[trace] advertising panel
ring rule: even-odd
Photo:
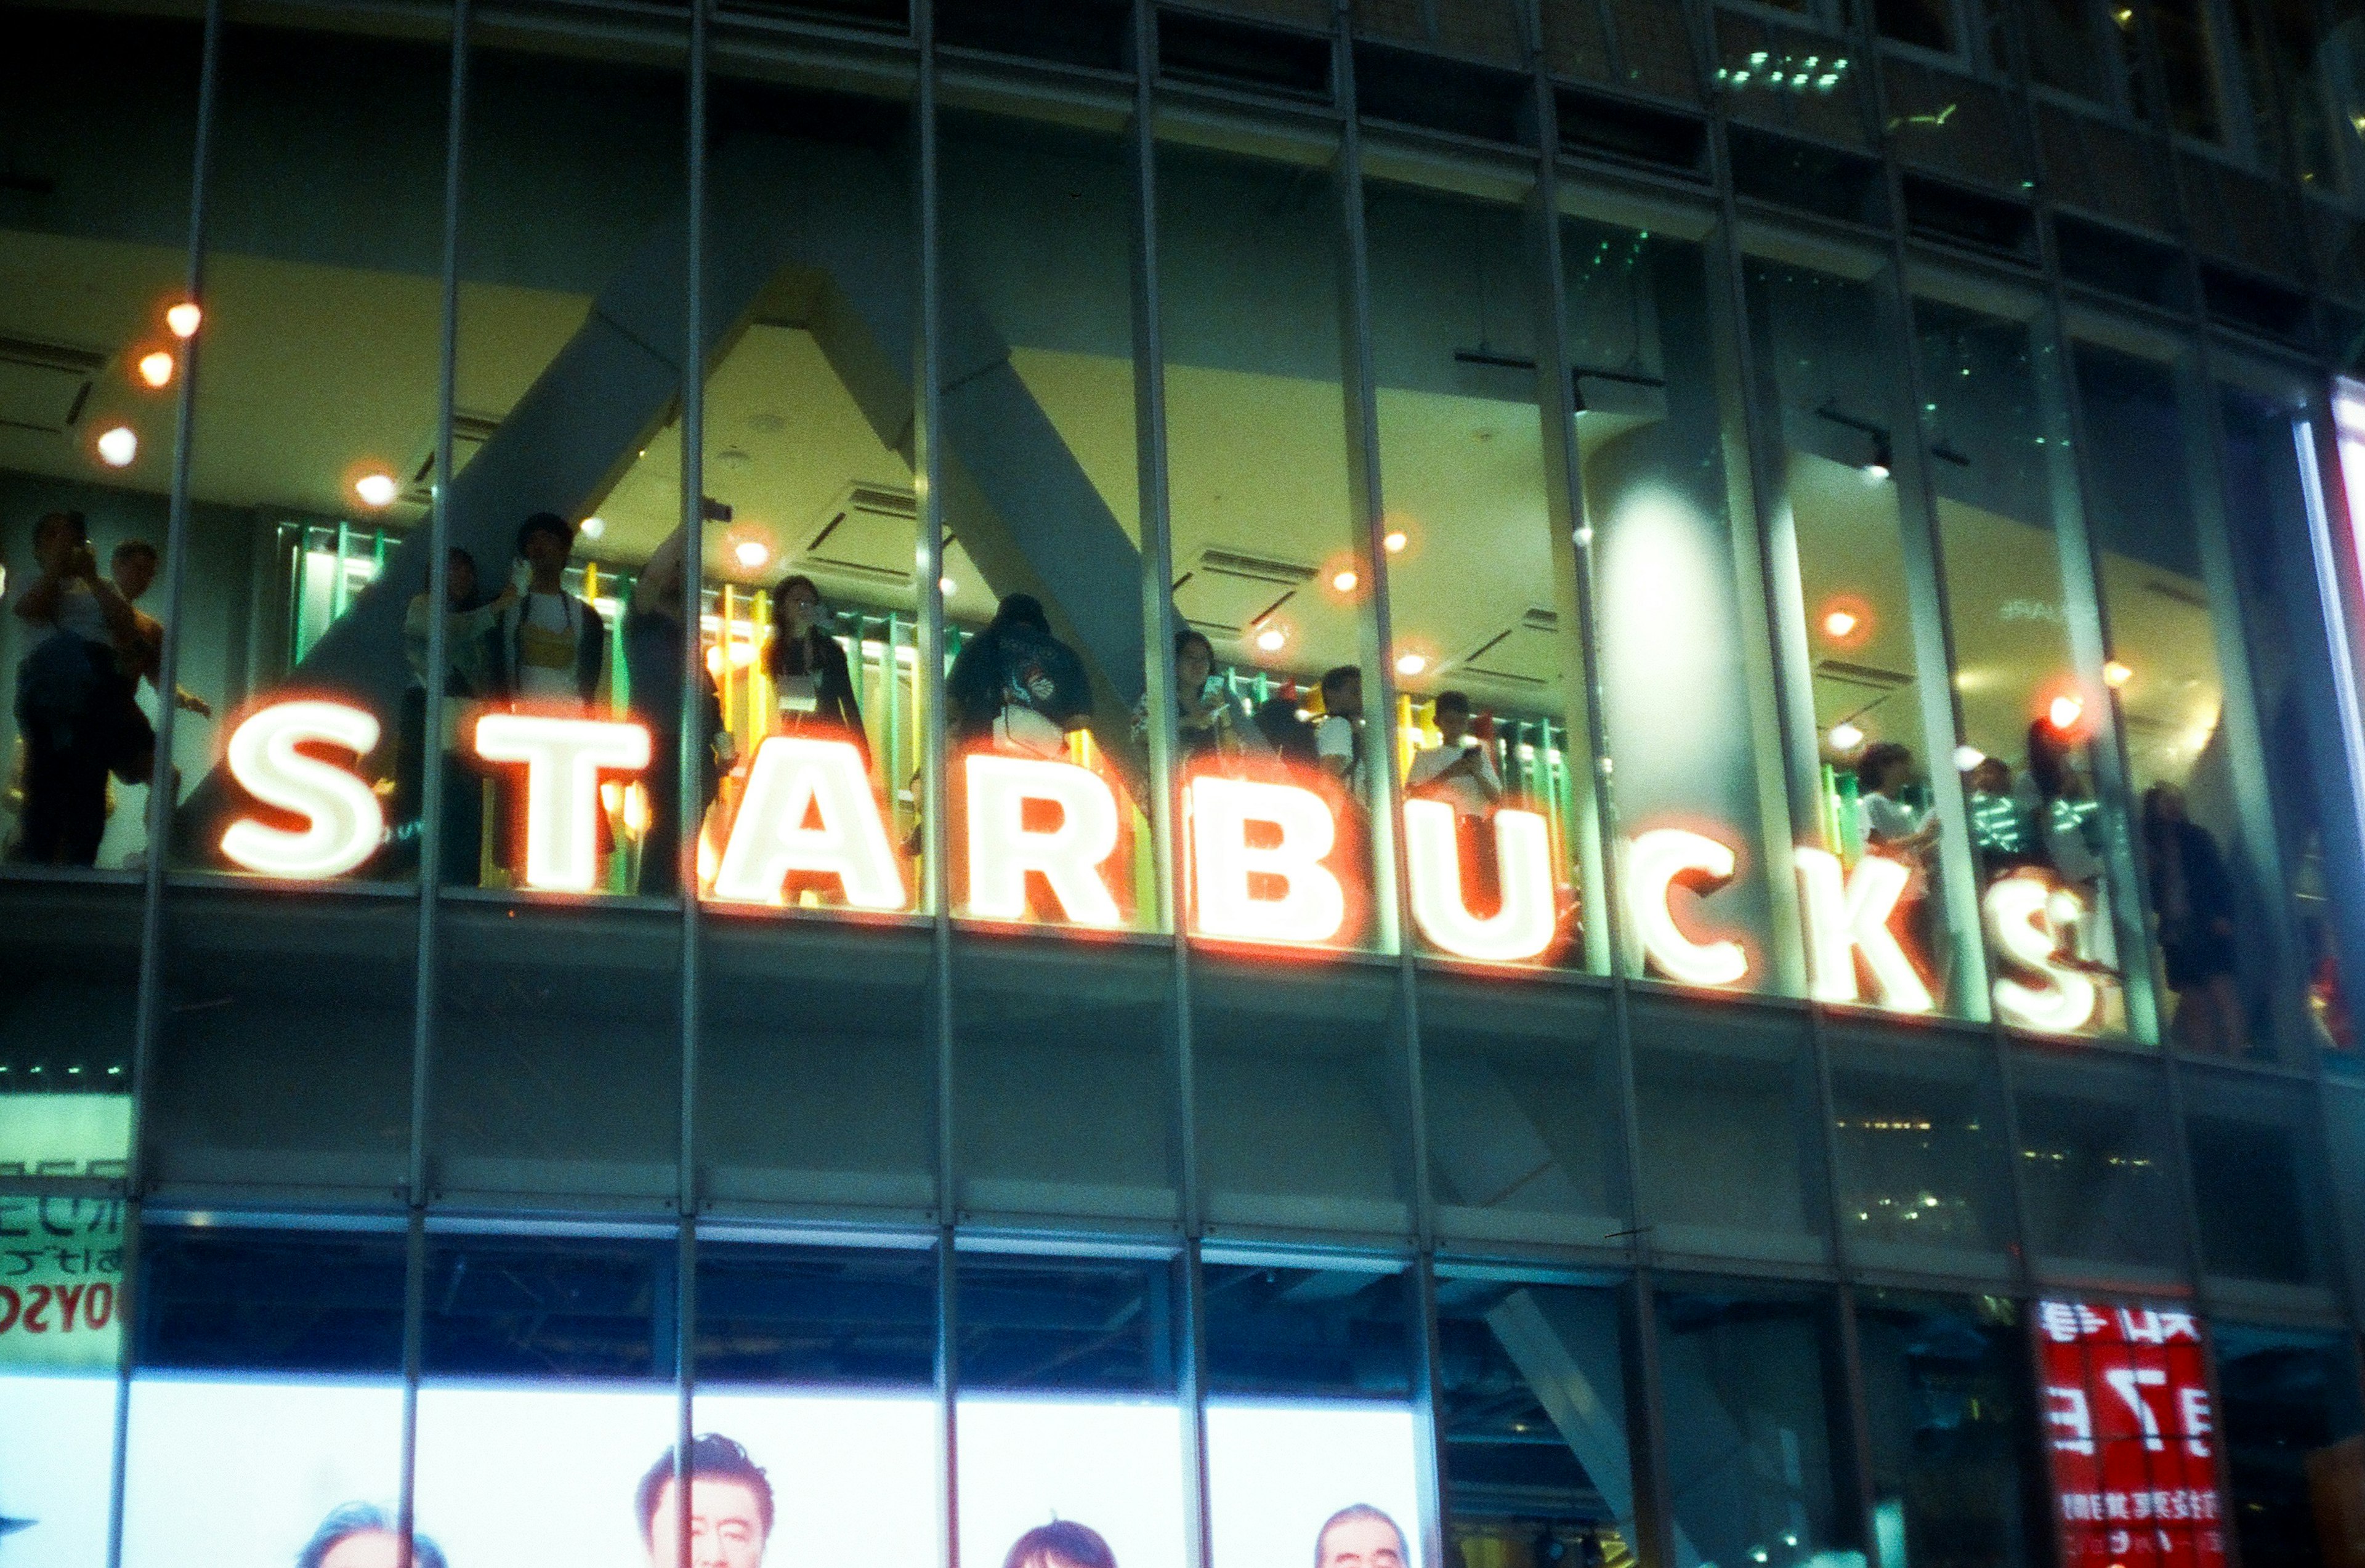
[[[2205,1328],[2189,1310],[2057,1300],[2041,1302],[2032,1318],[2041,1371],[2054,1516],[2064,1568],[2220,1568],[2225,1562],[2225,1508],[2217,1476],[2215,1425],[2208,1385]]]

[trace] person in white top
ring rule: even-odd
[[[1470,734],[1472,711],[1469,697],[1458,689],[1440,693],[1433,705],[1433,721],[1440,735],[1440,745],[1415,752],[1407,773],[1407,790],[1413,797],[1437,800],[1452,806],[1461,819],[1485,819],[1500,801],[1504,791],[1490,746]]]
[[[1366,770],[1362,742],[1362,695],[1361,671],[1354,666],[1339,666],[1326,672],[1320,681],[1325,711],[1316,725],[1316,754],[1317,763],[1326,776],[1337,783],[1360,805],[1366,798]]]
[[[529,579],[514,604],[500,612],[495,643],[500,685],[510,700],[541,711],[587,711],[597,707],[606,674],[607,641],[605,622],[597,609],[565,589],[562,577],[572,551],[576,530],[555,513],[541,512],[527,519],[517,533],[517,550]]]
[[[106,825],[108,772],[125,743],[125,715],[139,712],[117,659],[117,645],[136,641],[139,631],[130,604],[99,572],[84,513],[69,510],[45,514],[34,526],[34,553],[40,570],[11,607],[17,618],[40,633],[18,666],[14,711],[27,751],[23,811],[15,857],[38,864],[93,866]]]

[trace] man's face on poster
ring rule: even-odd
[[[697,1477],[692,1480],[688,1568],[760,1568],[767,1543],[760,1503],[754,1490],[743,1482],[719,1477]],[[651,1523],[648,1560],[652,1568],[683,1568],[678,1552],[679,1530],[676,1484],[668,1480],[659,1494]]]
[[[1334,1524],[1324,1535],[1319,1554],[1320,1568],[1406,1568],[1403,1540],[1394,1526],[1382,1518],[1354,1518]]]
[[[400,1568],[400,1544],[394,1532],[372,1529],[358,1531],[339,1540],[322,1560],[321,1568]]]

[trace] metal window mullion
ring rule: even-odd
[[[1433,1247],[1434,1229],[1422,1102],[1417,942],[1407,902],[1408,877],[1398,809],[1401,793],[1395,761],[1397,692],[1394,678],[1393,635],[1384,535],[1386,532],[1371,324],[1370,282],[1359,119],[1355,90],[1351,0],[1335,0],[1333,15],[1334,73],[1341,120],[1338,183],[1346,342],[1344,386],[1352,519],[1361,578],[1369,585],[1376,701],[1364,703],[1366,784],[1375,932],[1384,945],[1394,938],[1398,1008],[1399,1147],[1407,1170],[1404,1185],[1416,1249],[1425,1254]]]
[[[106,1562],[108,1568],[122,1568],[131,1381],[137,1361],[141,1259],[141,1195],[146,1184],[145,1103],[163,1004],[165,876],[175,806],[174,756],[179,633],[184,601],[190,514],[196,381],[204,324],[182,344],[164,563],[164,635],[154,680],[160,698],[146,821],[148,852],[141,877],[140,936],[129,1081],[120,1279],[118,1300],[118,1350],[111,1431]],[[193,138],[189,230],[185,256],[185,300],[203,305],[212,137],[217,116],[224,0],[207,0],[202,28],[197,101]]]
[[[948,1256],[960,1198],[955,1137],[955,1032],[953,1005],[947,724],[941,425],[941,297],[939,285],[937,73],[934,0],[912,0],[917,69],[914,106],[917,166],[914,194],[919,295],[913,357],[913,469],[919,539],[915,689],[925,712],[921,760],[921,805],[927,905],[931,917],[932,966],[927,1027],[936,1056],[936,1142],[937,1219]]]
[[[954,1226],[948,1222],[939,1226],[934,1250],[937,1266],[935,1362],[936,1429],[938,1473],[936,1498],[940,1568],[959,1568],[958,1492],[958,1293]],[[915,9],[926,6],[932,0],[915,0]]]
[[[1181,1271],[1182,1320],[1180,1326],[1181,1376],[1180,1386],[1183,1437],[1182,1454],[1185,1538],[1184,1568],[1208,1568],[1213,1560],[1212,1522],[1206,1417],[1207,1404],[1204,1268],[1201,1239],[1195,1235],[1186,1238],[1176,1264]]]
[[[678,757],[677,888],[680,904],[679,1022],[680,1035],[677,1161],[677,1246],[674,1322],[677,1422],[673,1462],[679,1562],[689,1562],[693,1523],[691,1494],[699,1190],[695,1118],[699,1058],[701,914],[697,846],[702,826],[702,784],[711,740],[703,733],[702,674],[704,379],[706,375],[705,254],[707,196],[708,0],[689,0],[686,133],[687,229],[685,253],[681,449],[684,617]]]
[[[1156,0],[1134,0],[1133,19],[1137,73],[1133,120],[1128,145],[1135,174],[1131,290],[1138,492],[1145,560],[1141,584],[1148,661],[1146,675],[1153,817],[1153,862],[1161,925],[1170,934],[1171,1022],[1173,1056],[1171,1176],[1176,1185],[1178,1218],[1186,1243],[1204,1234],[1204,1213],[1198,1176],[1191,927],[1194,900],[1182,835],[1186,818],[1179,770],[1173,640],[1180,622],[1171,599],[1174,577],[1160,302],[1156,134],[1158,47]],[[1204,1508],[1194,1543],[1205,1554]],[[1204,1473],[1204,1454],[1194,1469]]]
[[[405,1561],[409,1560],[416,1526],[417,1448],[425,1290],[425,1210],[430,1197],[428,1139],[432,1054],[437,1036],[443,758],[441,741],[446,696],[448,567],[456,375],[459,252],[472,0],[453,0],[443,197],[436,431],[429,521],[428,644],[420,734],[422,749],[418,902],[415,934],[411,1076],[408,1158],[403,1196],[407,1209],[399,1466],[397,1497],[398,1538]]]

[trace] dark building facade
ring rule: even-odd
[[[11,4],[0,17],[0,661],[12,674],[0,925],[0,1564],[68,1568],[676,1561],[737,1568],[799,1556],[1098,1567],[1085,1525],[1125,1568],[2333,1568],[2365,1561],[2365,1063],[2345,978],[2365,970],[2358,498],[2364,495],[2365,17],[2344,0],[579,0]]]

